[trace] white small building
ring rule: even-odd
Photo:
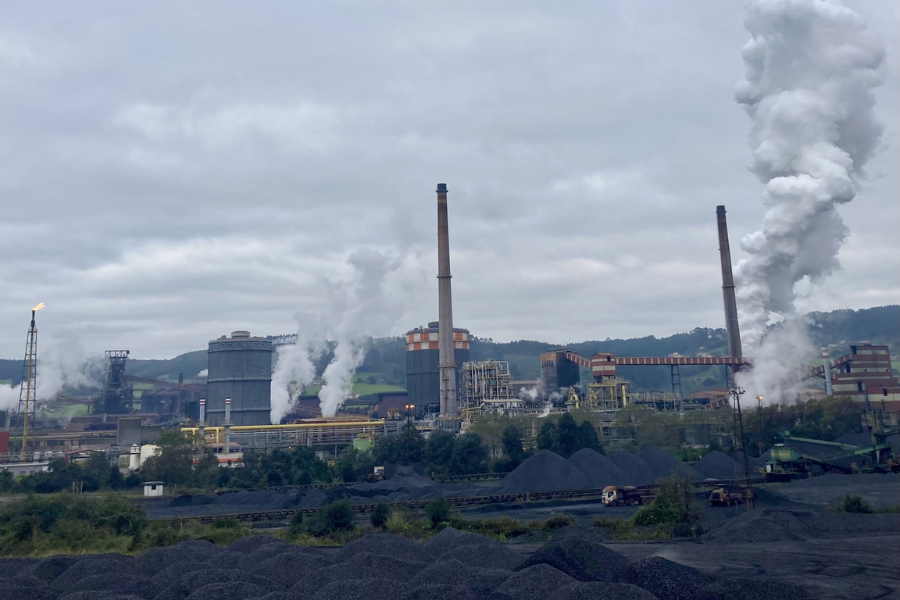
[[[144,493],[144,497],[162,497],[164,489],[164,482],[160,481],[150,481],[143,484]]]

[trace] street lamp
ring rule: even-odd
[[[405,406],[407,413],[407,424],[411,423],[410,422],[410,419],[411,411],[414,411],[416,405],[412,404],[406,404]]]
[[[762,450],[764,446],[763,437],[763,425],[762,404],[764,397],[763,395],[757,395],[756,397],[758,401],[759,430],[759,434],[760,438],[758,444],[760,455],[762,455]]]

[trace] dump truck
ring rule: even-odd
[[[729,506],[737,504],[743,504],[745,501],[745,497],[743,491],[730,491],[723,487],[719,487],[712,490],[709,498],[711,506]]]
[[[641,505],[651,502],[655,497],[655,488],[641,488],[633,486],[607,486],[602,489],[601,500],[604,505],[612,507],[622,505]]]

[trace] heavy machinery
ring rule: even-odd
[[[733,491],[729,490],[724,487],[719,487],[712,490],[709,500],[711,506],[730,506],[744,503],[746,499],[745,495],[743,491]]]
[[[849,474],[859,472],[877,473],[896,472],[900,471],[900,463],[892,457],[891,448],[887,443],[880,443],[864,447],[785,435],[784,439],[788,444],[792,443],[800,449],[787,447],[784,442],[776,443],[770,451],[770,457],[765,466],[765,474],[767,481],[786,481],[800,477],[806,477],[828,473]]]
[[[621,505],[642,505],[651,502],[655,497],[656,490],[652,487],[618,486],[607,486],[602,489],[601,499],[602,503],[607,506],[613,507]]]

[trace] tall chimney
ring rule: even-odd
[[[437,183],[438,244],[439,317],[439,365],[440,387],[440,414],[447,417],[455,417],[458,413],[456,389],[456,368],[454,352],[454,338],[452,312],[448,217],[447,206],[447,184]]]
[[[742,350],[735,294],[735,288],[726,219],[726,211],[724,205],[720,205],[716,208],[722,275],[724,304],[729,356],[742,358]],[[736,364],[731,373],[736,372],[739,368]]]

